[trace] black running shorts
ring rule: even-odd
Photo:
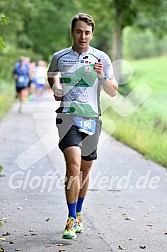
[[[81,148],[81,156],[83,160],[85,160],[89,161],[97,159],[97,147],[101,130],[102,123],[100,119],[96,117],[96,130],[94,134],[93,135],[89,135],[85,133],[81,132],[79,132],[77,126],[75,126],[74,119],[73,121],[74,116],[70,114],[62,113],[58,113],[57,116],[56,121],[56,125],[58,129],[59,137],[59,147],[62,152],[64,152],[65,148],[73,146],[77,146]]]
[[[28,87],[23,86],[21,87],[17,87],[16,85],[16,92],[19,93],[23,90],[24,90]]]

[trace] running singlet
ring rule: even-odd
[[[29,68],[27,64],[23,64],[22,68],[20,65],[20,63],[17,63],[13,71],[13,74],[16,74],[18,76],[16,80],[16,87],[22,87],[26,88],[28,86],[29,78]]]
[[[110,79],[114,79],[113,71],[110,70],[112,65],[108,55],[101,51],[90,46],[88,51],[84,52],[80,55],[73,51],[72,47],[54,53],[51,63],[48,70],[48,77],[53,77],[60,72],[61,76],[63,92],[63,98],[60,107],[62,107],[62,112],[69,113],[74,113],[72,114],[88,117],[96,117],[100,115],[100,95],[101,83],[98,78],[97,74],[94,70],[94,65],[100,58],[103,64],[104,72],[106,77]]]

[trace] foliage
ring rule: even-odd
[[[0,164],[0,174],[2,172],[3,168],[2,164],[1,166]]]
[[[123,38],[124,48],[123,46],[123,51],[124,57],[131,58],[135,58],[137,59],[151,57],[167,53],[167,44],[166,42],[167,36],[160,39],[149,29],[148,28],[143,31],[140,30],[132,27],[126,27],[124,30]]]
[[[146,0],[148,1],[142,0],[139,1],[137,0],[138,4],[138,10],[135,21],[133,25],[141,29],[142,30],[146,30],[144,29],[148,28],[154,33],[160,37],[162,38],[166,33],[167,25],[167,17],[166,13],[167,7],[167,1],[165,0],[159,0],[157,5],[157,0]]]
[[[113,15],[114,19],[115,26],[119,25],[121,28],[122,29],[126,27],[128,25],[133,25],[135,19],[138,11],[137,6],[139,5],[136,5],[136,1],[132,0],[128,0],[124,1],[120,0],[114,0],[112,1],[111,2],[111,7],[113,8],[114,16]]]
[[[8,24],[9,22],[9,18],[5,16],[5,15],[1,13],[0,16],[0,26],[5,25],[3,24]]]
[[[8,24],[9,20],[9,18],[4,15],[5,14],[0,13],[0,27],[6,24]],[[4,49],[5,47],[5,45],[3,41],[3,37],[1,35],[0,37],[0,50]]]
[[[0,36],[0,50],[4,49],[5,47],[4,43],[3,42],[3,38],[4,37]]]
[[[114,27],[115,27],[114,31],[115,39],[115,44],[113,44],[113,48],[118,52],[115,52],[115,59],[122,58],[122,36],[123,28],[127,27],[128,26],[135,26],[142,30],[149,29],[153,31],[156,34],[162,37],[164,34],[165,36],[165,30],[167,29],[166,2],[165,0],[160,0],[157,6],[157,1],[155,0],[147,0],[149,1],[141,0],[131,0],[125,1],[117,0],[113,0],[114,7],[115,13],[115,20],[116,22]]]

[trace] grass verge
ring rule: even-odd
[[[130,115],[126,117],[121,116],[112,109],[108,109],[104,112],[102,116],[103,120],[103,129],[120,141],[128,145],[142,153],[146,158],[166,167],[167,167],[167,99],[167,74],[166,70],[167,61],[167,57],[161,57],[163,58],[144,59],[132,62],[131,62],[134,72],[131,82],[126,85],[121,86],[121,92],[126,93],[126,89],[132,90],[136,87],[142,83],[144,83],[150,86],[152,92],[149,98],[139,107]],[[112,129],[108,122],[105,118],[112,119],[116,126],[115,130],[112,134]],[[104,102],[102,98],[102,104]]]
[[[15,99],[15,94],[14,85],[8,84],[4,85],[4,83],[3,85],[1,80],[0,87],[0,117],[1,119],[12,106],[13,103]]]

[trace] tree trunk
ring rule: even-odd
[[[114,26],[113,41],[112,57],[112,61],[117,61],[114,64],[114,71],[115,77],[118,83],[120,84],[121,82],[121,60],[123,56],[122,53],[122,27],[117,23],[115,27]]]
[[[122,12],[120,8],[120,4],[119,0],[114,0],[115,14],[115,25],[113,29],[113,37],[112,54],[112,61],[115,61],[119,59],[119,61],[117,61],[117,64],[114,64],[114,70],[115,76],[119,84],[121,77],[121,60],[123,55],[122,54],[122,36],[123,28],[121,24],[121,22]]]
[[[114,28],[113,35],[113,43],[112,58],[113,60],[122,59],[122,30],[121,26],[117,23]]]

